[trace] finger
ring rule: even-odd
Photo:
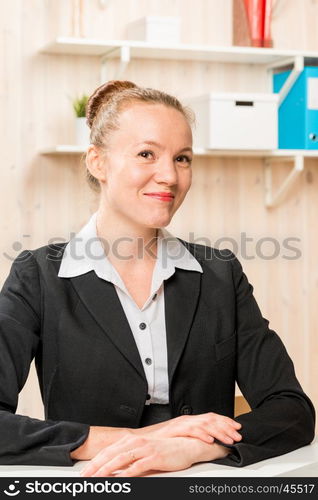
[[[243,425],[239,422],[235,421],[233,421],[233,426],[237,428],[238,429],[240,429],[242,426]]]
[[[234,432],[231,430],[223,430],[223,433],[227,436],[234,441],[240,441],[242,439],[242,435],[239,433],[235,431]]]
[[[224,433],[229,437],[234,440],[241,440],[242,437],[240,433],[228,422],[221,421],[216,424],[216,423],[212,426],[211,426],[207,429],[210,434],[216,437],[213,431],[219,432],[220,431]]]
[[[240,440],[242,437],[240,433],[230,425],[230,426],[227,427],[225,431],[232,439],[236,440]]]
[[[81,471],[80,475],[84,477],[90,477],[104,465],[116,457],[121,453],[126,452],[137,447],[145,444],[146,440],[140,437],[136,438],[134,437],[127,440],[121,440],[113,444],[108,446],[99,452]]]
[[[240,423],[233,420],[232,420],[228,422],[229,425],[236,430],[238,430],[242,428],[242,425]]]
[[[235,428],[241,428],[241,424],[233,419],[232,418],[221,415],[218,415],[217,421],[222,422],[226,424],[228,424],[234,427]]]
[[[242,438],[241,434],[234,430],[232,427],[228,426],[227,427],[219,429],[220,432],[222,432],[230,438],[234,440],[239,440]],[[210,431],[211,434],[214,435],[213,431]]]
[[[108,476],[119,470],[121,470],[130,466],[133,464],[135,459],[144,458],[146,450],[139,449],[135,449],[128,452],[123,452],[118,455],[111,460],[104,464],[93,474],[93,477]]]
[[[201,439],[206,442],[211,442],[207,435],[213,436],[218,438],[220,432],[222,432],[222,438],[226,440],[226,442],[230,444],[235,441],[239,441],[243,438],[237,431],[237,429],[241,428],[241,424],[230,418],[225,416],[212,413],[210,413],[207,419],[207,415],[201,415],[198,417],[205,417],[200,427],[205,433],[205,438],[202,434],[198,435],[197,429],[200,428],[194,424],[193,420],[188,420],[185,428],[183,425],[183,428],[187,429],[188,433],[182,435],[187,436],[195,437]],[[228,436],[226,439],[224,435]]]
[[[225,433],[215,433],[215,437],[219,440],[229,444],[232,444],[241,440],[243,436],[239,435],[239,437],[232,438],[229,434]]]
[[[93,475],[103,464],[106,460],[106,450],[103,450],[100,452],[92,459],[89,462],[80,472],[80,476],[83,477],[89,477]]]
[[[119,473],[115,474],[115,477],[129,477],[140,476],[144,474],[149,471],[153,470],[154,472],[159,469],[156,469],[155,460],[153,456],[148,456],[136,461],[128,468],[119,472]]]
[[[217,438],[221,441],[228,444],[233,444],[234,442],[234,440],[227,435],[225,434],[222,435],[222,434]]]
[[[213,434],[214,438],[218,439],[218,440],[228,444],[233,444],[234,440],[225,432],[222,430],[220,430],[214,429],[213,432],[210,433]]]
[[[92,477],[103,477],[108,476],[114,473],[115,471],[120,470],[126,467],[129,467],[133,460],[131,452],[123,452],[111,460],[104,464],[97,470],[92,474]]]
[[[198,428],[194,428],[196,429],[191,429],[187,432],[183,433],[179,433],[180,437],[191,437],[199,439],[204,442],[210,444],[214,442],[214,437],[207,431],[203,428],[202,429]]]
[[[235,440],[237,441],[241,440],[241,436],[229,423],[233,421],[225,416],[225,418],[221,417],[218,422],[219,423],[214,422],[213,425],[206,425],[206,422],[201,423],[201,427],[188,420],[185,425],[185,422],[173,431],[170,432],[171,437],[192,437],[197,438],[209,444],[214,443],[214,437],[221,438],[231,445]]]
[[[212,420],[215,424],[215,421],[224,421],[238,429],[242,427],[242,425],[237,421],[229,417],[215,413],[211,412],[210,411],[207,415],[210,417],[212,417]]]
[[[213,436],[210,434],[212,434],[206,427],[201,424],[201,426],[187,423],[187,425],[183,425],[181,426],[173,432],[171,437],[190,437],[199,439],[206,443],[211,444],[214,440]]]
[[[234,440],[238,441],[242,439],[242,435],[239,433],[237,432],[233,432],[233,430],[230,434],[230,435]]]

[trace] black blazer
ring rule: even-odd
[[[13,263],[0,295],[0,464],[74,465],[69,453],[85,441],[90,425],[138,428],[146,400],[147,383],[135,341],[113,284],[100,278],[92,271],[74,278],[57,277],[65,243],[21,252]],[[233,253],[180,240],[200,262],[204,273],[178,269],[164,284],[168,355],[169,395],[173,416],[214,412],[233,418],[235,379],[253,411],[235,418],[242,424],[242,441],[230,447],[233,452],[227,457],[212,462],[233,466],[242,466],[288,452],[310,443],[314,437],[315,409],[296,379],[293,365],[279,336],[269,328],[267,319],[263,318],[253,295],[253,290]],[[45,421],[15,414],[19,394],[28,376],[31,361],[34,357],[45,411]]]

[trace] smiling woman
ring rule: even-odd
[[[183,201],[191,185],[192,137],[190,123],[190,112],[186,113],[176,99],[168,96],[161,92],[149,89],[139,89],[133,84],[128,88],[129,82],[118,84],[118,91],[114,92],[115,83],[101,86],[93,95],[88,104],[88,121],[92,127],[92,145],[88,148],[87,159],[88,177],[101,192],[98,222],[99,235],[109,241],[110,236],[117,238],[124,228],[118,227],[116,234],[106,234],[113,226],[110,217],[117,220],[128,219],[130,223],[129,227],[134,233],[138,225],[138,235],[149,241],[155,234],[155,228],[168,225],[172,217]]]
[[[91,135],[86,157],[87,179],[100,196],[98,209],[76,236],[68,242],[22,252],[13,263],[0,297],[0,464],[73,465],[75,460],[91,460],[82,472],[82,476],[141,476],[153,471],[177,471],[203,460],[233,466],[243,466],[294,450],[311,442],[314,436],[315,410],[296,378],[292,361],[278,335],[270,329],[255,300],[252,287],[234,253],[202,245],[190,243],[174,236],[165,229],[184,200],[191,184],[193,114],[174,97],[158,90],[140,87],[129,81],[111,81],[99,87],[89,99],[87,113]],[[26,380],[31,362],[34,356],[45,410],[45,421],[15,414],[19,394]],[[236,381],[252,410],[234,419],[234,395]]]

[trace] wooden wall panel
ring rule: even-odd
[[[99,83],[99,58],[46,55],[38,53],[41,47],[56,36],[76,36],[80,34],[93,38],[124,38],[126,23],[145,15],[179,15],[182,19],[182,42],[231,45],[232,27],[232,0],[108,0],[108,7],[101,9],[98,0],[0,0],[1,65],[0,100],[2,115],[0,134],[2,157],[0,209],[2,214],[0,225],[3,236],[1,240],[0,279],[2,284],[8,274],[12,259],[24,248],[35,248],[46,244],[53,238],[66,240],[84,224],[97,205],[97,199],[85,183],[79,160],[77,156],[45,157],[38,154],[39,148],[59,143],[74,141],[74,121],[69,97],[82,92],[91,92]],[[318,296],[317,238],[318,185],[317,160],[306,161],[305,170],[286,199],[275,209],[267,210],[264,206],[264,165],[260,159],[226,158],[196,158],[193,167],[193,185],[184,203],[167,229],[181,237],[207,238],[213,246],[219,239],[229,238],[220,246],[231,248],[231,239],[238,243],[237,252],[263,314],[281,337],[294,361],[297,375],[305,390],[318,407],[317,366],[318,341],[316,333],[318,326],[317,308]],[[175,94],[182,99],[211,90],[224,91],[267,91],[268,82],[261,66],[171,61],[134,60],[123,76],[141,85],[157,87]],[[316,23],[318,12],[318,0],[276,0],[272,28],[275,47],[318,50]],[[43,416],[35,372],[32,365],[30,377],[20,397],[18,412],[37,417]],[[281,247],[276,259],[266,260],[255,254],[255,247],[260,238],[275,238]],[[283,256],[291,253],[281,248],[285,239],[292,236],[300,239],[298,245],[302,254],[298,260],[288,260]],[[289,165],[276,163],[274,170],[274,186],[278,187],[290,169]],[[244,232],[252,241],[247,244],[249,259],[243,254],[241,239]],[[83,21],[77,24],[73,9],[82,3]],[[110,63],[108,69],[108,79],[115,77],[116,63]],[[264,244],[263,251],[271,254],[272,246]]]
[[[318,46],[318,35],[316,27],[318,11],[318,4],[317,0],[274,0],[274,7],[272,23],[272,32],[275,47],[284,48],[298,49],[317,50]]]

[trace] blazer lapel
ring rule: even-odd
[[[135,368],[144,380],[146,380],[145,374],[137,347],[127,319],[113,284],[98,277],[93,270],[85,274],[71,278],[72,285],[91,314],[105,333],[124,356]]]
[[[168,359],[168,368],[169,382],[170,386],[178,363],[182,354],[189,333],[199,297],[201,284],[201,273],[193,271],[185,270],[176,268],[173,276],[164,282],[165,306]]]

